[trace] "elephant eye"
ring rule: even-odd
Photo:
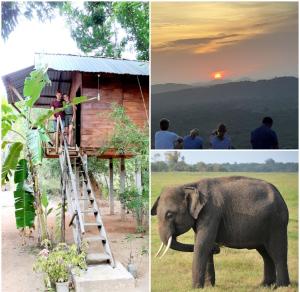
[[[168,219],[172,219],[173,217],[173,213],[169,212],[167,212],[166,217]]]

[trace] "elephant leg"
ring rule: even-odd
[[[194,248],[194,252],[192,272],[193,280],[193,288],[204,288],[206,269],[207,271],[207,264],[212,253],[213,246],[215,241],[218,228],[218,222],[214,222],[212,219],[209,223],[209,218],[202,219],[201,224],[203,226],[198,226]],[[211,264],[209,268],[211,272],[213,267]]]
[[[264,262],[264,277],[262,283],[263,286],[269,286],[275,283],[276,281],[276,272],[274,263],[272,259],[264,247],[261,247],[257,249],[257,250],[262,257]]]
[[[267,251],[268,253],[271,257],[275,265],[276,273],[276,286],[279,287],[284,286],[288,286],[290,283],[287,262],[287,232],[286,227],[285,227],[273,234],[272,235],[269,242],[267,246]]]
[[[205,285],[207,286],[212,285],[210,286],[215,286],[215,271],[214,264],[213,253],[211,253],[208,259],[206,270],[205,279]]]

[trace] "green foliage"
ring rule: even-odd
[[[120,196],[120,200],[125,206],[128,210],[132,211],[135,216],[136,216],[138,225],[137,230],[138,232],[142,232],[146,231],[142,227],[142,215],[148,208],[148,202],[149,198],[148,195],[149,193],[147,191],[140,193],[136,187],[128,187],[130,188],[126,188],[124,192],[119,195]]]
[[[69,279],[71,269],[77,269],[78,272],[80,268],[81,269],[86,269],[87,267],[85,259],[86,255],[86,251],[84,249],[82,252],[78,253],[76,245],[69,246],[63,243],[59,243],[53,250],[43,249],[40,253],[34,265],[34,271],[39,272],[45,273],[45,277],[44,281],[46,287],[51,287],[51,284],[62,282],[67,282]]]
[[[42,69],[32,71],[29,76],[25,78],[23,92],[24,97],[29,97],[26,101],[26,105],[31,108],[39,98],[42,91],[45,86],[50,83],[50,81],[47,74],[47,68],[40,68]]]
[[[38,129],[33,129],[35,130],[28,130],[26,138],[27,138],[27,145],[29,149],[30,153],[30,158],[34,166],[35,165],[40,165],[42,162],[43,156],[42,139],[40,133]]]
[[[17,165],[14,175],[14,183],[23,183],[28,177],[28,171],[27,160],[25,159],[20,159]]]
[[[110,141],[107,147],[111,147],[115,149],[120,153],[131,153],[135,155],[148,155],[148,147],[149,143],[148,132],[148,127],[146,127],[142,130],[133,123],[126,113],[124,107],[119,105],[113,104],[113,110],[111,116],[115,124],[113,135],[110,137]]]
[[[3,185],[7,182],[8,182],[13,170],[15,170],[17,166],[18,160],[20,156],[21,152],[23,148],[23,144],[19,142],[16,142],[12,144],[9,149],[9,152],[2,166],[1,179],[1,184]]]
[[[139,60],[149,60],[149,3],[145,2],[115,2],[113,5],[113,10],[115,14],[118,21],[121,25],[127,32],[126,41],[134,41],[136,50],[137,50]]]
[[[61,11],[67,18],[71,31],[72,38],[74,39],[81,50],[86,53],[92,53],[98,56],[109,57],[121,57],[121,54],[133,43],[139,59],[148,60],[149,50],[149,3],[136,2],[103,2],[84,2],[83,10],[75,6],[70,2],[65,2]],[[126,30],[127,35],[122,37],[119,31],[120,26]]]
[[[18,118],[18,117],[14,112],[10,105],[7,104],[7,102],[2,100],[1,110],[2,112],[1,122],[2,128],[1,130],[2,140],[12,128],[13,124],[15,123]]]
[[[21,182],[19,183],[18,183],[15,192],[14,190],[15,208],[15,212],[16,224],[17,228],[33,227],[34,223],[35,216],[34,199],[33,193],[31,189],[24,183],[26,182]]]

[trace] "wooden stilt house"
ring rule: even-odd
[[[63,93],[67,93],[72,98],[83,95],[88,97],[88,101],[77,106],[75,132],[75,149],[70,149],[64,139],[63,152],[59,153],[49,147],[45,148],[45,155],[49,158],[59,158],[61,168],[62,184],[61,188],[63,204],[68,200],[68,208],[72,216],[70,224],[73,228],[74,240],[79,246],[88,227],[96,226],[99,231],[99,236],[89,239],[93,241],[97,240],[102,243],[104,250],[102,254],[97,254],[96,258],[100,261],[107,261],[113,266],[115,265],[113,257],[110,249],[98,206],[94,196],[87,170],[87,156],[97,156],[104,159],[109,159],[110,177],[110,197],[111,215],[114,211],[113,206],[114,195],[113,184],[113,166],[112,159],[116,158],[121,159],[120,175],[121,179],[121,192],[125,187],[125,166],[124,159],[131,157],[130,153],[118,154],[114,149],[110,149],[103,153],[99,152],[99,148],[106,145],[108,139],[114,128],[114,124],[110,117],[112,104],[115,103],[123,106],[128,116],[139,128],[148,123],[149,87],[149,73],[148,62],[126,60],[95,57],[55,54],[36,54],[34,65],[2,77],[7,93],[8,102],[13,105],[22,98],[24,81],[36,65],[48,65],[48,74],[51,84],[43,89],[41,96],[35,104],[35,107],[50,108],[51,101],[55,99],[56,92],[58,88]],[[141,188],[140,170],[137,166],[136,178],[137,187]],[[94,215],[94,221],[86,222],[84,214],[89,212]],[[89,203],[89,208],[80,202],[85,201]],[[64,228],[62,228],[62,237],[64,234]]]

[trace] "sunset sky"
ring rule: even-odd
[[[298,76],[298,7],[296,2],[266,2],[262,3],[256,2],[221,2],[217,3],[173,2],[158,3],[152,2],[152,84],[171,82],[184,83],[203,82],[216,79],[236,80],[246,78],[254,79],[269,78],[277,76]]]

